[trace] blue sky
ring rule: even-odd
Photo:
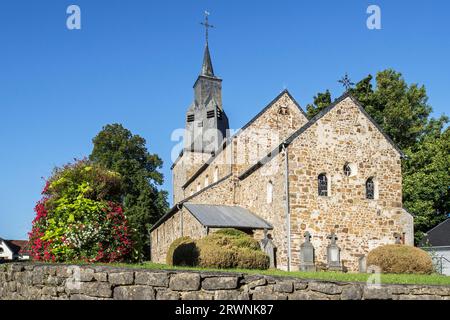
[[[177,143],[170,140],[172,131],[184,126],[185,112],[193,97],[192,86],[200,70],[204,44],[204,31],[200,25],[205,8],[211,12],[210,20],[216,27],[210,33],[210,47],[216,74],[223,78],[223,101],[232,128],[239,128],[258,112],[284,88],[288,88],[301,105],[305,106],[317,92],[330,89],[335,98],[343,92],[337,81],[347,72],[354,81],[389,67],[402,72],[408,83],[417,83],[426,85],[435,116],[449,112],[448,95],[450,87],[450,25],[448,21],[450,2],[446,0],[420,1],[395,0],[293,1],[181,0],[177,1],[121,0],[1,0],[0,5],[0,142],[1,146],[0,223],[0,238],[25,238],[34,216],[33,209],[44,183],[41,177],[48,177],[54,167],[90,154],[92,147],[91,140],[105,124],[117,122],[147,139],[149,151],[160,155],[164,161],[165,189],[171,191],[171,149]],[[79,5],[82,11],[82,29],[70,31],[66,28],[66,9],[71,4]],[[382,13],[382,30],[369,30],[366,26],[366,9],[371,4],[379,5]]]

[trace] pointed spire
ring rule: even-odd
[[[213,28],[214,26],[210,24],[209,23],[209,18],[208,20],[210,13],[207,11],[205,11],[205,21],[201,23],[205,28],[205,35],[206,43],[203,62],[201,73],[200,75],[214,77],[214,72],[213,70],[211,58],[209,50],[209,28]]]
[[[214,73],[208,44],[206,44],[205,49],[202,67],[200,75],[214,77]]]

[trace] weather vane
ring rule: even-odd
[[[214,26],[210,24],[209,23],[209,17],[210,13],[207,11],[204,12],[205,16],[205,22],[203,22],[199,23],[205,27],[206,35],[206,42],[208,45],[209,35],[209,28],[214,28]]]
[[[349,79],[347,72],[344,77],[340,80],[338,82],[342,84],[345,87],[346,91],[350,91],[349,90],[354,84],[355,83],[351,82],[350,77]]]

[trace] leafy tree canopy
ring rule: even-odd
[[[94,147],[90,156],[90,160],[116,172],[120,174],[123,180],[122,199],[126,215],[129,220],[133,230],[135,246],[135,257],[141,259],[143,254],[147,253],[149,240],[148,229],[164,214],[168,207],[167,198],[167,192],[157,189],[163,182],[164,178],[160,170],[163,163],[161,159],[155,154],[150,154],[147,149],[145,139],[137,135],[132,134],[130,131],[119,124],[109,124],[104,127],[93,140]]]

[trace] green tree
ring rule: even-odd
[[[371,116],[400,148],[408,155],[408,159],[402,161],[404,183],[403,188],[404,207],[415,216],[416,241],[420,240],[424,233],[447,217],[450,211],[449,204],[449,191],[448,130],[443,131],[448,121],[446,115],[436,119],[430,117],[432,109],[428,104],[428,98],[425,87],[414,84],[407,85],[401,73],[388,69],[377,73],[375,80],[376,84],[373,88],[373,76],[369,75],[360,81],[349,91],[361,104]],[[308,117],[312,117],[331,104],[331,96],[328,90],[324,93],[318,93],[314,98],[314,103],[307,106]]]
[[[145,139],[138,135],[134,135],[120,124],[111,124],[105,126],[93,140],[94,147],[90,156],[90,160],[118,173],[122,176],[123,181],[122,200],[126,215],[132,228],[135,247],[134,258],[140,260],[148,255],[149,241],[148,229],[163,215],[168,208],[167,197],[167,192],[158,188],[163,182],[163,176],[160,170],[164,162],[155,154],[150,154],[147,149]]]
[[[372,76],[370,75],[358,83],[355,88],[349,91],[363,105],[365,109],[401,149],[407,148],[416,144],[421,136],[425,134],[432,108],[428,104],[428,99],[425,87],[414,84],[408,85],[402,76],[402,74],[391,69],[387,69],[376,74],[376,88],[374,91],[371,84]]]
[[[403,162],[404,179],[403,183],[404,205],[411,213],[415,215],[415,236],[417,244],[422,238],[424,233],[446,219],[450,209],[450,129],[446,128],[442,133],[435,131],[426,135],[415,147],[407,151],[409,160]]]
[[[310,119],[311,118],[327,107],[331,104],[331,93],[327,89],[325,93],[319,93],[314,97],[314,101],[313,104],[308,104],[306,108],[307,110],[307,115]]]

